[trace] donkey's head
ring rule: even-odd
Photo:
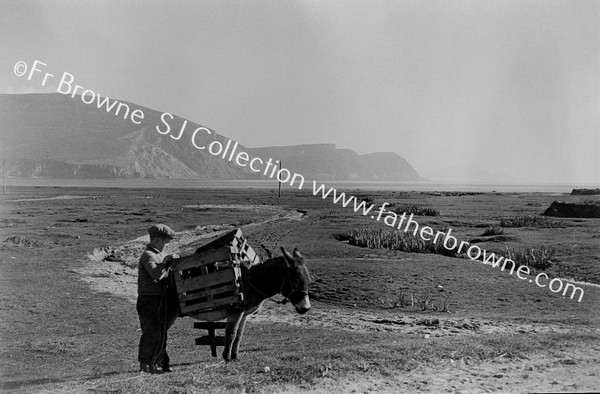
[[[285,297],[289,298],[298,313],[303,314],[307,312],[311,307],[308,292],[308,286],[311,280],[310,275],[304,260],[304,257],[295,248],[291,256],[283,247],[281,248],[287,267],[287,278],[282,288],[282,293]]]

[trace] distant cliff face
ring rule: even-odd
[[[22,177],[75,178],[160,178],[183,179],[266,179],[263,175],[251,171],[234,163],[194,147],[189,136],[199,125],[188,121],[185,138],[175,139],[184,119],[177,117],[167,119],[174,130],[169,134],[159,134],[157,126],[163,131],[167,128],[160,118],[163,113],[129,103],[131,110],[142,109],[145,118],[138,124],[98,108],[95,104],[84,104],[77,96],[73,98],[60,94],[30,94],[26,95],[0,95],[0,159],[7,160],[10,175]],[[363,180],[416,181],[422,179],[407,161],[394,153],[376,153],[361,155],[346,149],[338,149],[331,143],[280,147],[246,148],[239,144],[238,150],[265,159],[281,160],[285,168],[302,175],[307,179],[324,180]],[[211,130],[212,136],[205,132],[198,133],[196,143],[207,145],[216,139],[225,145],[228,139]]]
[[[335,144],[311,144],[303,145],[276,147],[249,148],[248,152],[257,156],[270,157],[282,160],[284,167],[301,174],[310,179],[326,180],[379,181],[383,180],[396,181],[416,181],[421,180],[420,176],[406,160],[394,153],[375,153],[364,155],[360,155],[349,149],[336,149]]]

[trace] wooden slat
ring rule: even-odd
[[[210,296],[199,298],[187,300],[180,303],[180,306],[184,308],[189,307],[195,307],[196,309],[206,311],[207,309],[205,305],[222,300],[228,299],[231,297],[238,297],[236,301],[241,301],[242,299],[238,293],[234,292],[229,292],[227,293],[222,293],[215,296],[214,297]],[[223,307],[223,305],[216,305],[219,307]],[[229,305],[229,302],[225,304],[225,305]],[[211,309],[216,306],[212,306]]]
[[[242,238],[235,236],[234,236],[231,241],[231,245],[238,249],[240,249],[245,242],[246,241]]]
[[[235,267],[233,268],[236,278],[240,278],[240,281],[239,279],[238,283],[239,284],[241,288],[241,286],[243,282],[241,279],[242,273],[242,268],[240,267]]]
[[[212,345],[212,338],[209,336],[203,336],[195,339],[196,346],[197,345]],[[214,339],[216,343],[217,346],[224,346],[225,344],[225,337],[223,336],[215,336]]]
[[[258,262],[257,260],[258,256],[256,253],[249,244],[246,244],[244,248],[240,253],[240,258],[243,262],[244,260],[249,261],[253,264]]]
[[[240,259],[242,261],[246,261],[250,262],[251,265],[256,263],[257,261],[258,256],[254,254],[248,254],[246,255],[242,255]]]
[[[226,322],[194,322],[194,328],[201,329],[213,329],[211,328],[218,329],[224,329],[226,326]]]
[[[242,233],[240,229],[236,229],[209,243],[198,248],[197,251],[203,252],[214,249],[220,248],[226,245],[231,244],[234,239],[242,237]]]
[[[188,301],[206,297],[208,296],[212,296],[227,292],[238,291],[238,285],[229,283],[224,285],[191,293],[179,294],[179,299],[181,303],[187,302]]]
[[[179,259],[173,260],[173,271],[180,271],[208,264],[212,264],[218,261],[224,261],[230,259],[231,251],[231,247],[224,247],[215,249],[197,254],[194,254],[190,256],[183,257]]]
[[[241,297],[238,295],[234,295],[232,296],[223,298],[215,300],[189,305],[180,305],[180,307],[182,314],[191,314],[205,310],[237,303],[241,302]]]
[[[233,269],[226,269],[224,270],[189,278],[176,280],[176,288],[178,295],[192,290],[197,290],[221,284],[236,282],[236,276]]]
[[[232,266],[234,267],[239,266],[239,262],[234,260],[227,260],[229,261],[224,261],[215,263],[215,269],[218,271],[226,269]]]

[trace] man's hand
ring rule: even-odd
[[[166,267],[169,268],[172,266],[172,262],[175,258],[176,259],[180,258],[180,255],[176,253],[175,254],[167,255],[163,261],[163,265],[164,263]]]

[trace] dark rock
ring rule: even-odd
[[[571,195],[600,195],[600,188],[595,188],[597,189],[573,189],[571,193]]]
[[[114,255],[116,254],[112,254],[107,256],[104,258],[104,261],[117,262],[124,262],[125,260],[120,256]]]
[[[554,201],[549,208],[545,211],[543,215],[547,216],[581,218],[600,218],[600,205],[592,203],[579,204],[575,203],[567,203]]]
[[[439,319],[423,319],[418,321],[414,324],[418,325],[431,326],[435,326],[440,324]]]
[[[339,241],[342,241],[346,242],[350,240],[350,236],[349,234],[339,233],[337,234],[333,234],[333,238]]]
[[[571,359],[564,359],[560,361],[561,364],[570,365],[575,365],[578,363],[575,360]]]

